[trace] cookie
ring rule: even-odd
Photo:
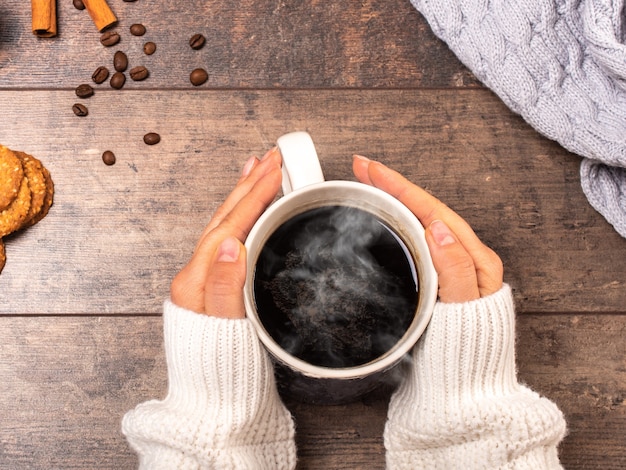
[[[0,237],[3,237],[21,228],[29,212],[31,196],[27,177],[23,177],[17,197],[13,201],[7,208],[0,212]]]
[[[25,226],[30,226],[35,224],[45,217],[48,214],[49,210],[53,203],[54,189],[54,184],[50,174],[48,170],[42,164],[42,170],[44,178],[46,189],[42,206],[38,213],[35,214],[34,217],[26,222]]]
[[[21,162],[14,152],[6,147],[0,145],[0,211],[6,210],[9,206],[17,197],[24,174]]]
[[[29,188],[31,192],[31,201],[29,210],[26,219],[23,223],[24,226],[29,226],[31,221],[40,213],[43,207],[47,191],[46,180],[43,170],[43,166],[39,160],[34,157],[23,152],[15,151],[15,155],[21,160],[23,167],[25,176],[28,180]]]
[[[5,205],[0,207],[0,273],[6,264],[6,254],[5,247],[2,237],[19,230],[33,225],[46,216],[53,202],[54,185],[49,172],[37,158],[23,152],[13,151],[0,145],[0,203]]]
[[[3,242],[2,238],[0,238],[0,273],[1,273],[5,265],[6,261],[6,257],[5,246]]]

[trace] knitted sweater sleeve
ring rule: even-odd
[[[123,417],[122,429],[130,445],[139,454],[140,468],[153,469],[293,469],[296,463],[293,420],[281,401],[277,392],[271,363],[248,320],[223,319],[202,315],[182,309],[167,300],[164,310],[164,339],[168,372],[168,393],[163,401],[152,400],[139,405]]]
[[[414,350],[408,373],[391,399],[384,437],[388,469],[436,468],[447,469],[544,469],[561,468],[556,447],[565,434],[565,421],[557,406],[519,383],[516,376],[514,344],[514,307],[510,288],[506,284],[500,291],[486,298],[463,304],[437,304],[429,326]]]

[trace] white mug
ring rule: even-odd
[[[325,181],[315,147],[310,136],[305,132],[294,132],[281,137],[276,141],[283,158],[283,195],[265,211],[250,231],[246,243],[248,260],[246,284],[244,290],[246,312],[261,341],[282,370],[282,389],[306,401],[322,403],[346,402],[370,390],[381,382],[381,378],[407,355],[423,333],[429,321],[436,301],[438,285],[437,276],[425,239],[422,225],[411,211],[398,200],[385,192],[369,185],[350,181]],[[418,284],[417,305],[411,323],[402,337],[386,353],[364,364],[338,368],[315,365],[305,361],[287,352],[268,332],[260,318],[255,300],[254,285],[256,265],[262,250],[269,237],[284,223],[295,216],[314,208],[338,205],[352,207],[371,213],[391,228],[403,242],[409,252],[416,270]]]

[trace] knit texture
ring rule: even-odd
[[[460,304],[437,304],[429,326],[413,352],[408,375],[391,399],[384,436],[388,469],[547,469],[560,468],[556,447],[565,434],[565,422],[561,413],[553,403],[518,383],[516,376],[514,342],[514,307],[510,288],[506,285],[498,292],[481,300]]]
[[[582,188],[591,205],[609,221],[620,235],[626,238],[626,44],[626,37],[624,0],[411,0],[412,4],[423,14],[434,32],[483,83],[497,94],[510,109],[519,114],[540,133],[558,142],[565,148],[584,157],[580,170]]]
[[[271,361],[260,343],[249,320],[230,320],[202,315],[182,309],[167,301],[164,310],[164,338],[167,361],[169,390],[165,399],[161,401],[154,400],[141,404],[124,416],[122,429],[130,444],[139,455],[141,469],[293,469],[296,463],[293,420],[279,398],[276,388]]]
[[[462,304],[437,304],[428,328],[414,349],[407,373],[391,400],[384,437],[388,469],[545,469],[560,468],[556,449],[565,432],[564,418],[554,404],[518,383],[515,370],[514,337],[514,309],[510,288],[506,285],[497,293],[479,300]],[[163,401],[152,400],[139,405],[124,416],[122,429],[132,447],[138,454],[142,469],[293,469],[297,463],[293,420],[277,394],[271,362],[249,321],[214,318],[182,309],[167,301],[164,312],[164,333],[169,385],[167,396]]]

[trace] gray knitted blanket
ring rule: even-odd
[[[566,149],[583,157],[580,170],[582,188],[591,205],[609,221],[621,236],[626,237],[626,11],[623,0],[410,0],[426,19],[437,36],[442,39],[479,80],[496,93],[510,109],[519,114],[540,133],[558,142]]]

